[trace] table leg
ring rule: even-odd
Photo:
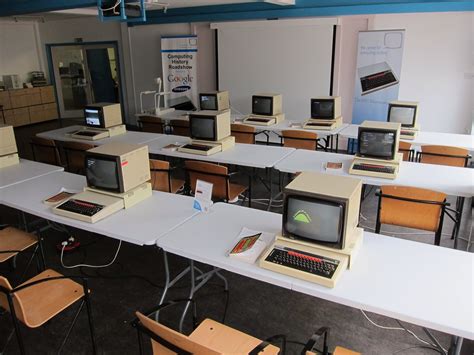
[[[271,169],[268,169],[267,167],[267,171],[269,171],[269,195],[270,193],[268,208],[267,206],[267,211],[270,211],[272,205],[273,199],[273,183],[272,174],[273,176]]]
[[[461,226],[463,210],[465,199],[464,197],[458,197],[456,207],[456,219],[453,236],[454,240],[454,249],[458,249],[457,248],[459,237],[459,232],[461,228]],[[469,244],[468,247],[469,249]]]

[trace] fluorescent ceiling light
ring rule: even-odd
[[[291,5],[295,5],[295,0],[263,0],[263,2],[269,3],[277,5],[285,5],[283,6]]]

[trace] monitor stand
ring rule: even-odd
[[[192,140],[190,144],[187,144],[176,149],[180,152],[207,156],[230,149],[235,146],[235,136],[229,136],[218,141],[193,140]]]
[[[417,124],[413,127],[401,127],[400,135],[400,139],[407,140],[413,140],[415,139],[417,134],[418,134],[419,128],[418,124]]]
[[[260,126],[269,126],[283,122],[285,119],[285,114],[281,113],[282,114],[278,114],[271,116],[259,115],[251,114],[244,118],[243,123],[246,124]]]
[[[112,193],[104,191],[87,188],[82,192],[72,196],[67,200],[52,208],[53,213],[66,217],[71,218],[90,223],[95,223],[125,208],[129,208],[134,205],[150,196],[152,192],[150,183],[147,182],[123,194]],[[97,211],[93,213],[88,213],[87,209],[96,208]],[[69,201],[74,202],[72,208]],[[86,208],[81,210],[81,206]]]
[[[329,131],[337,128],[341,126],[343,122],[343,120],[342,116],[332,120],[320,119],[310,119],[305,122],[303,126],[304,129],[321,130],[327,130]]]
[[[12,153],[14,154],[3,155],[5,156],[0,156],[0,168],[3,168],[14,165],[19,164],[19,157],[17,153]]]
[[[374,177],[380,178],[395,179],[397,176],[399,169],[400,162],[403,160],[403,153],[396,153],[395,158],[396,159],[390,160],[375,159],[355,156],[348,173],[355,175]]]

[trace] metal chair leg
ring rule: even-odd
[[[76,323],[78,317],[83,308],[85,302],[86,301],[82,300],[77,310],[64,338],[58,350],[58,354],[60,354],[64,346],[67,341],[70,334],[73,328]]]
[[[13,301],[11,295],[7,295],[9,306],[10,312],[16,335],[20,350],[20,353],[23,355],[25,354],[25,350],[21,334],[19,323],[17,318],[15,312]]]
[[[96,345],[94,329],[93,323],[93,319],[90,302],[89,297],[89,292],[88,287],[87,280],[84,280],[83,283],[84,293],[84,297],[88,316],[88,320],[89,324],[91,338],[93,350],[93,355],[97,354],[97,345]]]

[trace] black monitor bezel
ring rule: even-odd
[[[328,247],[336,249],[343,249],[345,244],[344,237],[346,218],[347,200],[332,199],[325,196],[314,196],[306,194],[301,194],[292,192],[290,193],[285,193],[284,200],[284,204],[282,220],[282,233],[283,237],[294,240],[298,240]],[[286,222],[288,219],[288,202],[290,198],[295,198],[295,197],[302,200],[311,202],[316,200],[323,204],[335,206],[340,206],[342,211],[342,215],[340,220],[339,231],[339,241],[335,243],[327,242],[317,242],[312,239],[299,236],[288,232],[285,227]]]
[[[311,98],[310,103],[310,114],[312,119],[316,119],[329,120],[335,119],[335,104],[336,100],[333,98],[327,98],[321,99],[315,98]],[[333,103],[333,107],[332,114],[330,117],[326,117],[318,116],[313,115],[313,109],[312,111],[313,106],[313,102],[316,102],[314,101],[324,102],[322,101],[327,102],[329,101]]]
[[[191,139],[195,140],[208,141],[217,141],[217,115],[211,115],[193,114],[189,114],[189,130]],[[192,120],[195,118],[211,118],[214,122],[214,135],[212,139],[208,139],[198,138],[193,135],[192,129],[193,125],[192,124]]]
[[[274,116],[274,102],[275,98],[274,96],[258,95],[253,95],[252,98],[252,114],[256,115],[267,116]],[[266,112],[264,113],[260,112],[256,112],[254,108],[254,100],[257,99],[270,99],[271,101],[271,111],[270,113]]]
[[[417,114],[418,106],[416,105],[409,105],[397,104],[393,104],[389,103],[387,117],[387,122],[391,122],[390,120],[390,116],[391,108],[394,107],[411,108],[415,108],[414,113],[411,124],[401,124],[402,127],[409,128],[413,128],[415,127]]]
[[[395,159],[397,152],[397,140],[399,139],[398,134],[398,130],[394,129],[385,129],[366,127],[359,127],[358,134],[357,143],[358,141],[357,150],[357,156],[364,158],[369,158],[374,159],[385,160],[389,161]],[[361,133],[365,131],[367,131],[381,133],[394,133],[395,137],[394,142],[392,149],[392,152],[391,157],[373,156],[369,155],[361,154],[360,150],[361,144]]]
[[[218,98],[216,93],[200,93],[199,96],[199,104],[200,110],[205,110],[218,111]],[[203,109],[201,104],[202,102],[202,97],[205,96],[213,96],[215,97],[215,101],[216,105],[215,108],[211,109]]]
[[[123,172],[121,164],[121,160],[119,156],[113,156],[99,153],[91,152],[86,152],[84,158],[85,174],[87,182],[87,186],[94,189],[107,191],[115,193],[125,193],[124,187],[123,176]],[[116,176],[118,180],[119,187],[116,189],[105,188],[99,187],[92,185],[88,177],[87,172],[87,161],[89,157],[98,158],[105,160],[112,161],[116,163],[117,168],[116,172]]]
[[[85,124],[87,127],[98,128],[105,128],[104,116],[102,107],[90,106],[86,106],[84,109],[84,120]],[[97,110],[98,112],[100,126],[92,125],[88,124],[87,121],[86,110],[89,110]]]

